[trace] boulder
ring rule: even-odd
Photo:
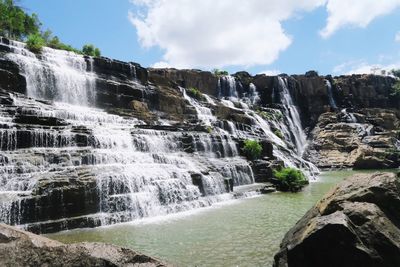
[[[306,214],[285,236],[280,246],[280,250],[275,256],[274,267],[288,267],[303,266],[312,267],[316,266],[335,267],[357,267],[374,266],[378,267],[400,266],[400,179],[395,173],[376,173],[372,174],[359,174],[351,177],[340,183],[312,208]]]
[[[102,266],[130,266],[155,267],[168,266],[158,260],[129,249],[102,243],[80,243],[68,245],[12,227],[4,224],[0,224],[0,256],[0,266],[11,266],[15,267],[24,266]]]

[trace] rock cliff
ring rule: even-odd
[[[392,173],[375,173],[373,174],[361,174],[348,178],[338,185],[310,210],[306,214],[285,236],[281,244],[279,253],[275,256],[274,267],[315,266],[341,266],[346,267],[383,266],[400,266],[400,178]]]

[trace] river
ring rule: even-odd
[[[331,188],[342,179],[358,172],[349,170],[325,172],[320,175],[318,182],[313,182],[300,193],[276,193],[218,204],[210,208],[198,209],[194,211],[166,216],[159,218],[145,219],[138,222],[121,224],[91,229],[83,229],[66,231],[46,236],[67,243],[87,241],[104,242],[131,248],[179,266],[272,266],[273,258],[285,233]]]

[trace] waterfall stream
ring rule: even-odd
[[[218,88],[221,99],[214,99],[207,95],[201,100],[193,98],[187,94],[185,88],[180,88],[183,97],[195,109],[198,121],[209,128],[211,132],[155,130],[141,127],[146,124],[139,119],[114,115],[96,107],[96,75],[93,71],[93,59],[68,52],[45,48],[40,56],[26,50],[23,43],[11,42],[9,46],[12,52],[5,54],[5,58],[16,63],[27,82],[26,95],[1,91],[0,96],[8,104],[0,106],[0,148],[2,152],[0,159],[0,221],[25,226],[39,224],[43,221],[49,225],[60,223],[62,229],[79,226],[84,216],[85,224],[96,226],[134,220],[142,217],[157,216],[208,206],[216,202],[237,197],[230,192],[233,184],[234,191],[242,186],[253,184],[255,180],[252,169],[247,160],[240,156],[237,145],[237,139],[261,137],[271,141],[274,147],[274,155],[288,166],[299,167],[316,172],[313,166],[300,157],[306,142],[297,111],[282,80],[284,114],[289,122],[288,126],[282,121],[268,121],[249,108],[261,101],[254,83],[249,85],[250,89],[247,96],[240,99],[237,86],[243,87],[233,76],[220,76]],[[228,120],[224,126],[213,113],[213,109],[221,104],[238,111],[255,124],[250,128]],[[67,190],[61,184],[73,184],[79,190],[86,188],[83,210],[90,210],[89,214],[69,210],[67,199],[69,194],[57,190]],[[56,215],[35,210],[33,215],[25,206],[38,205],[32,199],[36,197],[41,201],[50,201],[44,197],[40,199],[43,190],[49,190],[48,195],[60,201],[63,207]],[[272,128],[279,129],[286,134],[286,138],[278,137]],[[135,65],[129,63],[131,76],[137,78]],[[292,156],[290,148],[294,143],[299,155]],[[166,121],[159,120],[160,125],[169,125]],[[48,184],[54,190],[41,187]]]

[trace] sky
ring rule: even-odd
[[[273,74],[285,73],[290,74],[302,74],[309,70],[315,70],[324,75],[330,74],[335,75],[355,73],[368,73],[400,68],[400,0],[211,0],[81,0],[77,1],[65,0],[20,0],[18,4],[30,13],[37,13],[43,25],[43,30],[48,28],[64,42],[78,48],[87,43],[91,43],[100,48],[104,56],[121,60],[136,62],[145,67],[161,67],[192,68],[210,70],[217,68],[233,72],[244,70],[254,74],[260,73]]]

